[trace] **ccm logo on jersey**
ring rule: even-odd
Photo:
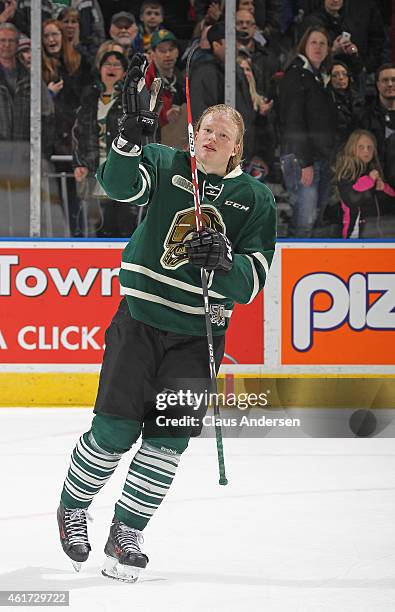
[[[336,329],[347,323],[352,330],[359,331],[364,329],[385,330],[395,330],[395,273],[355,273],[350,276],[347,282],[335,274],[325,273],[313,273],[303,277],[298,281],[293,290],[292,305],[292,342],[295,349],[299,351],[307,351],[312,347],[314,340],[314,331],[328,331]],[[314,296],[320,293],[324,293],[330,296],[332,302],[330,307],[326,310],[314,310]],[[371,293],[382,294],[372,302],[370,298]]]
[[[237,209],[242,210],[248,212],[250,209],[250,207],[233,201],[227,200],[224,203],[224,205],[229,206],[231,206]]]

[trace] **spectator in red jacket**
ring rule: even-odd
[[[186,102],[184,87],[184,78],[176,67],[179,52],[175,35],[167,29],[162,29],[154,32],[151,39],[152,57],[152,62],[147,71],[146,76],[146,83],[148,90],[154,78],[161,77],[163,86],[162,97],[163,105],[159,117],[161,128],[172,122],[177,120],[180,114],[182,104]]]

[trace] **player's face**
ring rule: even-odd
[[[372,160],[374,152],[374,144],[372,140],[366,136],[362,135],[359,139],[357,143],[356,150],[357,156],[359,160],[366,164]]]
[[[237,143],[237,127],[227,115],[221,115],[218,113],[212,113],[204,117],[199,130],[195,136],[195,141],[196,157],[200,161],[207,172],[211,172],[215,174],[224,175],[230,158],[237,153],[240,147]]]

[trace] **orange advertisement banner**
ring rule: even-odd
[[[281,343],[282,347],[281,364],[286,365],[298,364],[357,365],[391,365],[395,363],[395,248],[370,248],[363,244],[364,248],[283,248],[281,255],[281,291],[282,313]]]
[[[104,342],[104,334],[121,298],[118,275],[123,243],[111,248],[100,248],[94,243],[81,249],[77,243],[66,243],[60,246],[47,242],[44,249],[38,242],[34,248],[25,245],[21,249],[16,241],[14,246],[0,247],[0,364],[101,364]],[[251,305],[235,308],[227,338],[226,351],[230,358],[223,363],[263,363],[263,302],[261,294]]]

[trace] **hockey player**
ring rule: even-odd
[[[234,304],[251,302],[264,285],[274,252],[276,217],[273,196],[267,187],[242,171],[240,166],[244,128],[241,114],[227,105],[217,105],[206,110],[196,125],[195,144],[204,229],[196,233],[189,153],[158,144],[141,145],[142,139],[154,131],[158,120],[157,113],[143,110],[124,113],[119,136],[114,141],[106,162],[99,168],[97,178],[110,198],[119,201],[120,206],[136,205],[147,206],[147,214],[123,252],[120,281],[125,295],[105,335],[106,346],[91,429],[82,435],[73,451],[58,510],[58,520],[62,547],[77,569],[90,553],[85,513],[93,498],[112,475],[120,460],[142,434],[142,442],[131,462],[122,493],[115,506],[115,512],[105,549],[106,559],[102,574],[133,583],[148,562],[148,556],[141,551],[142,532],[164,498],[173,480],[178,464],[191,436],[199,435],[206,407],[176,405],[159,414],[156,391],[185,390],[209,384],[208,352],[200,275],[202,265],[209,274],[210,312],[217,372],[223,356],[225,335]],[[132,61],[133,75],[143,76],[142,59],[137,54]],[[177,420],[182,415],[192,418],[180,427]]]

